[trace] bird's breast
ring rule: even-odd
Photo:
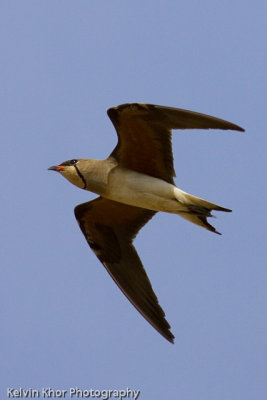
[[[157,211],[169,211],[170,206],[170,202],[176,203],[177,207],[177,202],[175,199],[174,192],[175,186],[160,179],[156,178],[130,170],[119,167],[115,167],[109,174],[107,188],[103,196],[112,200],[131,205]]]

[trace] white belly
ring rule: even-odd
[[[102,195],[107,198],[126,204],[156,211],[162,211],[174,213],[185,210],[185,206],[178,201],[174,191],[180,190],[177,187],[162,180],[143,174],[138,173],[134,171],[118,167],[113,169],[109,175],[107,189]]]

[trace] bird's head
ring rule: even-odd
[[[86,182],[84,178],[82,173],[79,168],[79,164],[81,164],[80,167],[82,167],[82,160],[77,159],[73,159],[64,162],[56,166],[52,166],[48,168],[48,170],[52,170],[58,172],[73,184],[79,187],[80,188],[85,189],[86,187]]]

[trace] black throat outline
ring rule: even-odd
[[[87,185],[85,180],[83,176],[76,165],[74,165],[75,168],[78,175],[81,179],[82,180],[84,185],[83,189],[86,189]]]

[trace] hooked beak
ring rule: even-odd
[[[59,165],[57,166],[52,166],[47,169],[50,170],[51,170],[59,172],[65,168],[65,166]]]

